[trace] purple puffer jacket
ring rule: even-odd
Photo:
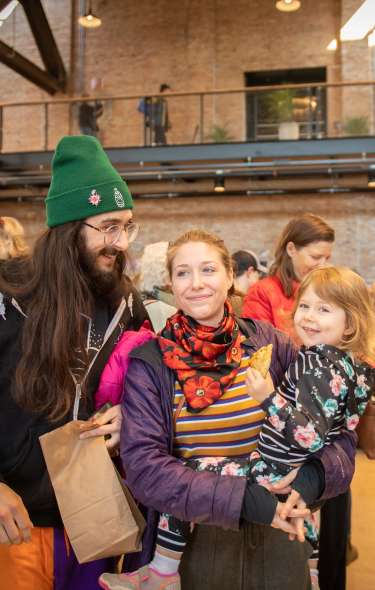
[[[131,352],[131,360],[125,383],[126,395],[123,399],[123,418],[121,434],[121,458],[125,470],[127,484],[137,500],[147,507],[147,526],[143,540],[143,552],[127,556],[126,571],[132,571],[151,560],[154,547],[158,512],[167,512],[185,521],[209,524],[231,529],[238,529],[246,482],[246,478],[225,476],[210,472],[194,472],[173,455],[173,426],[172,403],[174,394],[175,374],[163,364],[158,342],[154,340]],[[273,343],[273,352],[270,370],[274,384],[278,385],[290,363],[295,358],[296,350],[289,337],[273,328],[268,322],[246,320],[246,327],[242,319],[241,329],[248,337],[243,344],[251,354],[266,344]],[[322,500],[343,493],[348,487],[354,472],[354,460],[356,436],[348,433],[342,433],[335,444],[325,448],[318,454],[325,470],[326,485]]]

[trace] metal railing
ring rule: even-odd
[[[53,149],[62,135],[84,132],[97,135],[105,147],[126,147],[163,145],[167,143],[172,145],[280,140],[285,139],[316,139],[375,135],[375,80],[363,81],[235,88],[197,92],[167,92],[147,96],[133,95],[99,96],[83,96],[71,98],[57,98],[44,101],[0,102],[0,150],[4,153],[23,151],[41,151]]]

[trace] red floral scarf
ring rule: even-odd
[[[168,319],[165,327],[157,338],[163,355],[164,363],[170,368],[176,371],[178,380],[185,396],[190,411],[198,412],[212,404],[221,397],[225,390],[234,380],[241,362],[241,333],[233,315],[233,311],[230,303],[226,301],[223,319],[218,327],[209,327],[198,324],[195,320],[179,311]]]

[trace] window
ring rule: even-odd
[[[261,140],[265,141],[282,138],[280,132],[282,123],[292,123],[292,127],[296,136],[290,138],[312,139],[326,137],[326,89],[319,87],[310,87],[312,83],[326,82],[326,68],[311,68],[250,72],[245,74],[245,83],[246,87],[263,86],[266,90],[246,95],[247,139],[251,141]],[[280,85],[283,84],[305,84],[305,88],[267,91],[267,86]]]

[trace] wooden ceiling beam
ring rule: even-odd
[[[0,40],[0,61],[22,76],[52,95],[53,94],[61,89],[61,86],[56,78],[43,70],[17,52],[11,47]]]
[[[40,0],[19,0],[24,10],[41,57],[48,74],[56,79],[58,83],[59,89],[64,91],[66,86],[66,71],[52,31]]]

